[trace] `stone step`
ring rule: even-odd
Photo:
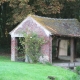
[[[66,67],[73,67],[80,66],[80,62],[74,62],[72,63],[53,63],[54,66]]]

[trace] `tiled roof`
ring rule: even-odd
[[[80,37],[80,22],[76,19],[62,19],[52,18],[44,17],[33,15],[30,16],[33,18],[44,27],[52,33],[52,35],[66,36],[73,37]]]

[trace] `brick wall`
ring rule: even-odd
[[[50,62],[51,62],[52,58],[51,60],[52,56],[51,57],[52,52],[52,38],[46,34],[47,33],[43,30],[45,29],[42,29],[42,26],[37,24],[37,23],[32,20],[29,20],[25,21],[22,25],[22,27],[17,29],[15,33],[16,34],[18,34],[19,31],[19,34],[21,30],[21,32],[24,31],[28,33],[29,33],[29,30],[37,33],[39,36],[44,38],[46,40],[44,41],[48,41],[41,47],[41,52],[43,55],[45,60],[45,57],[47,61]]]

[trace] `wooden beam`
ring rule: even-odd
[[[74,44],[74,38],[71,38],[70,43],[70,50],[71,60],[69,61],[74,62],[75,61],[74,52],[75,51]]]
[[[52,65],[52,37],[50,35],[49,40],[50,40],[49,45],[49,60]]]

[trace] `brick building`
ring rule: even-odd
[[[49,62],[52,62],[52,58],[54,57],[52,57],[54,52],[52,52],[53,47],[52,45],[54,42],[55,37],[56,39],[56,46],[55,44],[56,48],[55,46],[56,52],[56,57],[60,56],[58,55],[62,55],[66,54],[67,56],[67,48],[68,40],[70,45],[71,62],[73,62],[75,58],[74,57],[76,53],[76,43],[78,38],[80,38],[80,24],[77,19],[61,19],[53,18],[43,17],[35,15],[28,15],[17,27],[10,32],[11,38],[11,61],[15,61],[17,56],[17,52],[16,48],[17,44],[17,37],[24,37],[21,32],[27,32],[27,28],[28,29],[31,31],[35,32],[40,36],[45,37],[43,38],[47,41],[49,41],[43,45],[41,49],[41,50],[43,54],[43,58]],[[62,46],[62,48],[59,47]]]

